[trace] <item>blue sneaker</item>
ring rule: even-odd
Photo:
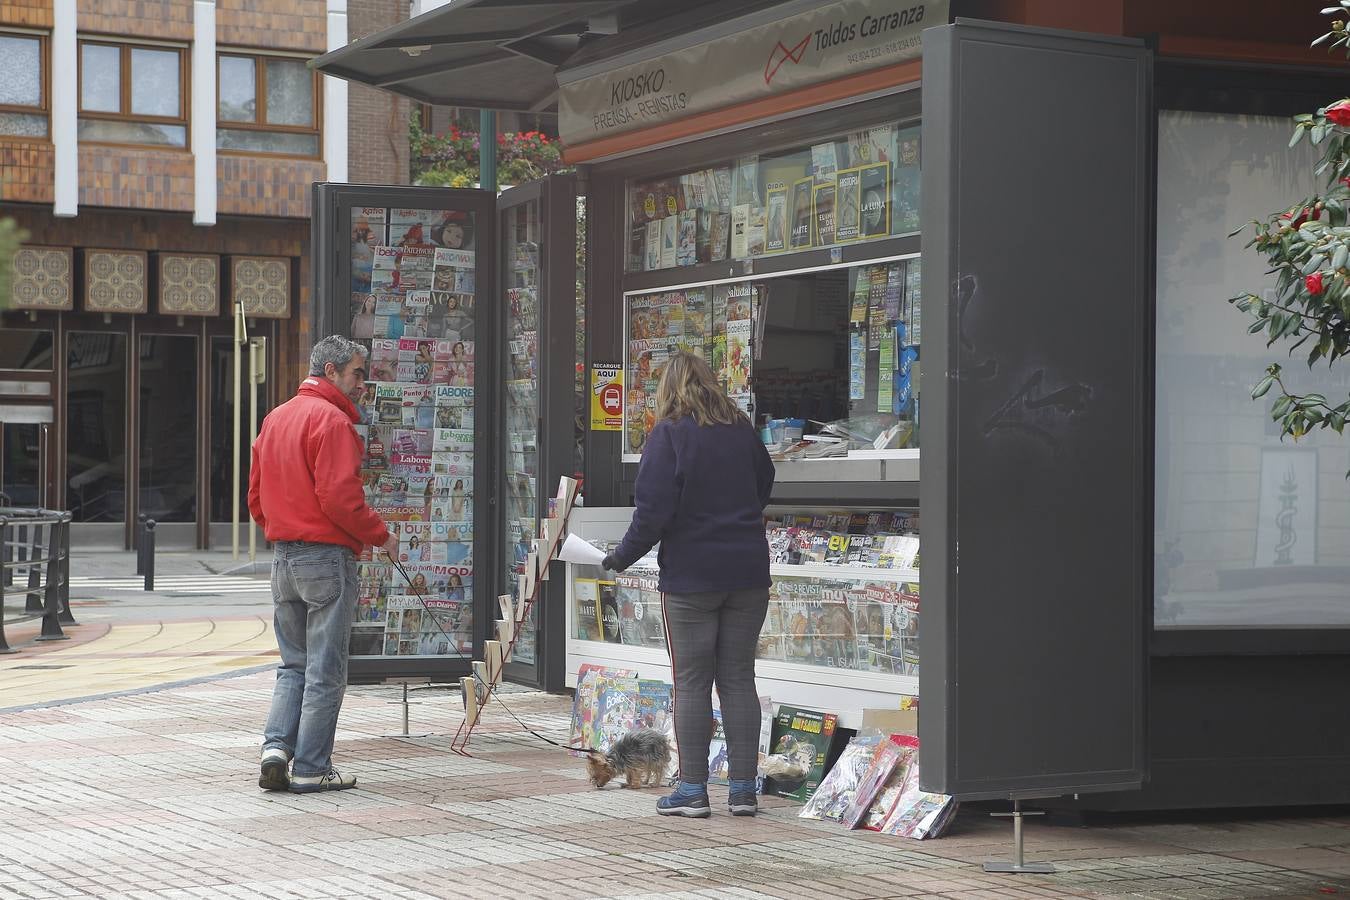
[[[758,809],[756,793],[752,792],[734,792],[729,795],[729,808],[732,816],[753,816],[757,814]]]
[[[731,814],[735,816],[755,816],[758,809],[757,800],[756,783],[755,779],[741,780],[732,779],[730,783],[729,796],[729,806]]]
[[[712,814],[705,785],[691,785],[680,782],[673,793],[657,800],[657,812],[661,815],[675,815],[694,818],[707,818]]]

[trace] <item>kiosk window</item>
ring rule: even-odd
[[[702,169],[631,181],[627,189],[629,238],[626,266],[629,272],[658,270],[869,241],[919,231],[920,130],[917,124],[905,127],[892,122],[786,151],[745,156]]]

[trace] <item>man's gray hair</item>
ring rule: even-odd
[[[310,355],[310,376],[324,376],[326,364],[331,362],[341,371],[354,357],[359,356],[363,359],[368,355],[366,348],[357,342],[340,335],[329,335],[315,344]]]

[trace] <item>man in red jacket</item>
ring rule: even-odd
[[[363,449],[354,427],[359,418],[354,402],[364,388],[367,350],[356,342],[334,335],[317,342],[310,356],[310,376],[303,381],[295,397],[268,414],[253,445],[248,497],[249,512],[274,545],[272,580],[275,631],[281,658],[263,743],[259,786],[299,793],[354,788],[355,777],[342,775],[330,764],[336,725],[346,686],[349,632],[357,600],[357,556],[367,544],[394,554],[398,540],[365,501],[359,473]]]

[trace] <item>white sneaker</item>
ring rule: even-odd
[[[342,790],[354,788],[356,784],[356,776],[344,776],[335,769],[331,769],[326,775],[304,776],[291,776],[289,783],[289,791],[295,793],[302,793],[337,790]]]
[[[288,768],[290,757],[285,750],[278,748],[271,748],[264,751],[261,756],[261,771],[259,779],[259,787],[265,790],[274,791],[287,790],[289,783]]]

